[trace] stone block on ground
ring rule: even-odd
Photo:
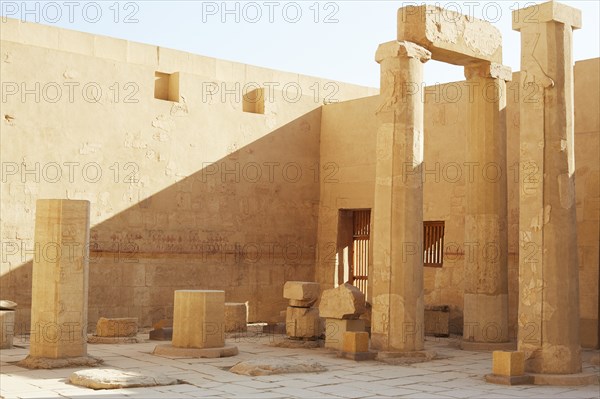
[[[96,326],[96,336],[101,337],[136,337],[138,330],[138,318],[108,318],[100,317]]]
[[[493,351],[493,374],[501,376],[522,376],[525,372],[525,356],[524,352]]]
[[[256,376],[291,373],[300,373],[323,372],[327,369],[317,362],[307,362],[291,358],[287,358],[268,358],[244,361],[239,363],[232,367],[229,371],[238,374],[252,376]]]
[[[99,369],[89,369],[77,371],[70,375],[69,380],[74,385],[96,389],[111,389],[173,385],[178,383],[177,379],[168,376],[147,371],[119,370],[113,369],[101,368]]]
[[[164,341],[168,341],[172,340],[173,332],[173,328],[171,327],[166,327],[162,328],[156,329],[150,331],[149,334],[149,339],[152,340]]]
[[[225,332],[247,332],[247,307],[246,303],[225,303]]]
[[[225,292],[220,290],[175,290],[173,326],[173,336],[172,343],[174,347],[185,348],[219,348],[225,346],[225,333],[224,329],[225,319]]]
[[[319,306],[320,316],[328,319],[358,319],[366,310],[365,297],[363,293],[357,288],[348,283],[344,283],[336,288],[325,290],[322,294]]]
[[[344,333],[349,332],[363,332],[365,329],[365,323],[363,319],[353,320],[327,319],[325,321],[325,347],[341,351],[343,351]]]
[[[300,338],[315,339],[321,334],[319,312],[318,308],[309,308],[291,307],[291,306],[287,308],[286,323],[286,335],[292,338]]]
[[[348,353],[368,352],[369,348],[369,336],[367,332],[350,331],[346,331],[343,335],[343,344],[342,351]]]
[[[449,337],[449,315],[450,315],[448,306],[426,306],[424,314],[425,335],[439,337]]]
[[[14,329],[15,319],[15,311],[11,310],[0,310],[0,349],[11,349],[13,346]]]
[[[296,306],[300,305],[303,307],[309,307],[318,299],[320,291],[320,287],[319,283],[312,282],[292,281],[287,281],[284,286],[283,295],[284,298],[295,301],[296,304],[290,303],[290,306]]]

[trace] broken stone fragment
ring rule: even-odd
[[[167,385],[173,385],[179,383],[176,379],[160,374],[150,372],[146,370],[140,372],[129,370],[120,370],[103,368],[101,369],[89,369],[77,371],[70,375],[69,380],[72,384],[95,389],[117,389],[122,388],[158,386]]]
[[[299,373],[322,372],[327,370],[321,364],[314,362],[312,363],[295,360],[288,358],[284,359],[274,358],[266,358],[264,359],[250,360],[241,362],[232,367],[229,371],[241,375],[255,376],[290,373]]]
[[[138,318],[106,318],[102,317],[97,321],[96,332],[96,336],[103,337],[133,337],[137,335],[138,329]]]
[[[313,301],[313,303],[318,299],[320,290],[320,284],[313,282],[287,281],[284,286],[283,295],[284,298],[297,301],[307,301],[305,302]]]
[[[287,308],[286,321],[286,333],[289,338],[317,338],[320,334],[320,325],[319,310],[316,308],[290,307]]]
[[[326,290],[323,292],[319,306],[319,312],[321,317],[335,319],[357,319],[366,311],[365,298],[364,294],[357,288],[348,283],[344,283],[336,288]]]

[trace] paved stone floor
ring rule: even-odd
[[[237,344],[241,353],[235,357],[216,359],[170,359],[150,354],[157,342],[151,341],[135,344],[88,344],[89,354],[103,358],[105,367],[132,370],[149,370],[175,377],[185,382],[179,385],[148,388],[133,388],[113,390],[95,390],[77,387],[68,383],[67,378],[72,372],[81,368],[45,370],[28,370],[13,364],[28,354],[28,344],[20,338],[15,338],[16,348],[0,351],[0,394],[6,398],[191,398],[425,398],[600,398],[599,385],[578,387],[520,386],[510,387],[485,383],[482,376],[491,371],[491,353],[481,353],[458,350],[454,339],[427,338],[426,349],[435,351],[442,359],[409,365],[393,365],[375,361],[357,362],[336,357],[334,353],[324,349],[293,349],[274,347],[269,343],[284,340],[282,335],[249,334],[245,337],[229,338],[227,342]],[[226,370],[240,361],[259,357],[286,357],[318,362],[327,368],[327,372],[249,377],[231,373]],[[600,367],[584,363],[585,371],[600,373]]]

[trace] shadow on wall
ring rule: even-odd
[[[249,321],[276,322],[287,303],[282,297],[282,287],[286,280],[314,280],[319,193],[319,146],[321,107],[300,117],[221,159],[204,165],[202,169],[91,228],[88,329],[93,331],[98,317],[138,317],[141,326],[150,326],[159,320],[172,318],[174,291],[178,289],[217,289],[226,291],[226,302],[249,302]],[[2,296],[18,302],[16,333],[28,331],[30,322],[32,260],[0,277]]]

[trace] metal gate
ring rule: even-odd
[[[370,222],[371,210],[355,210],[353,213],[353,243],[352,247],[353,253],[351,258],[353,263],[350,265],[349,282],[358,288],[367,296],[368,275],[370,236]]]

